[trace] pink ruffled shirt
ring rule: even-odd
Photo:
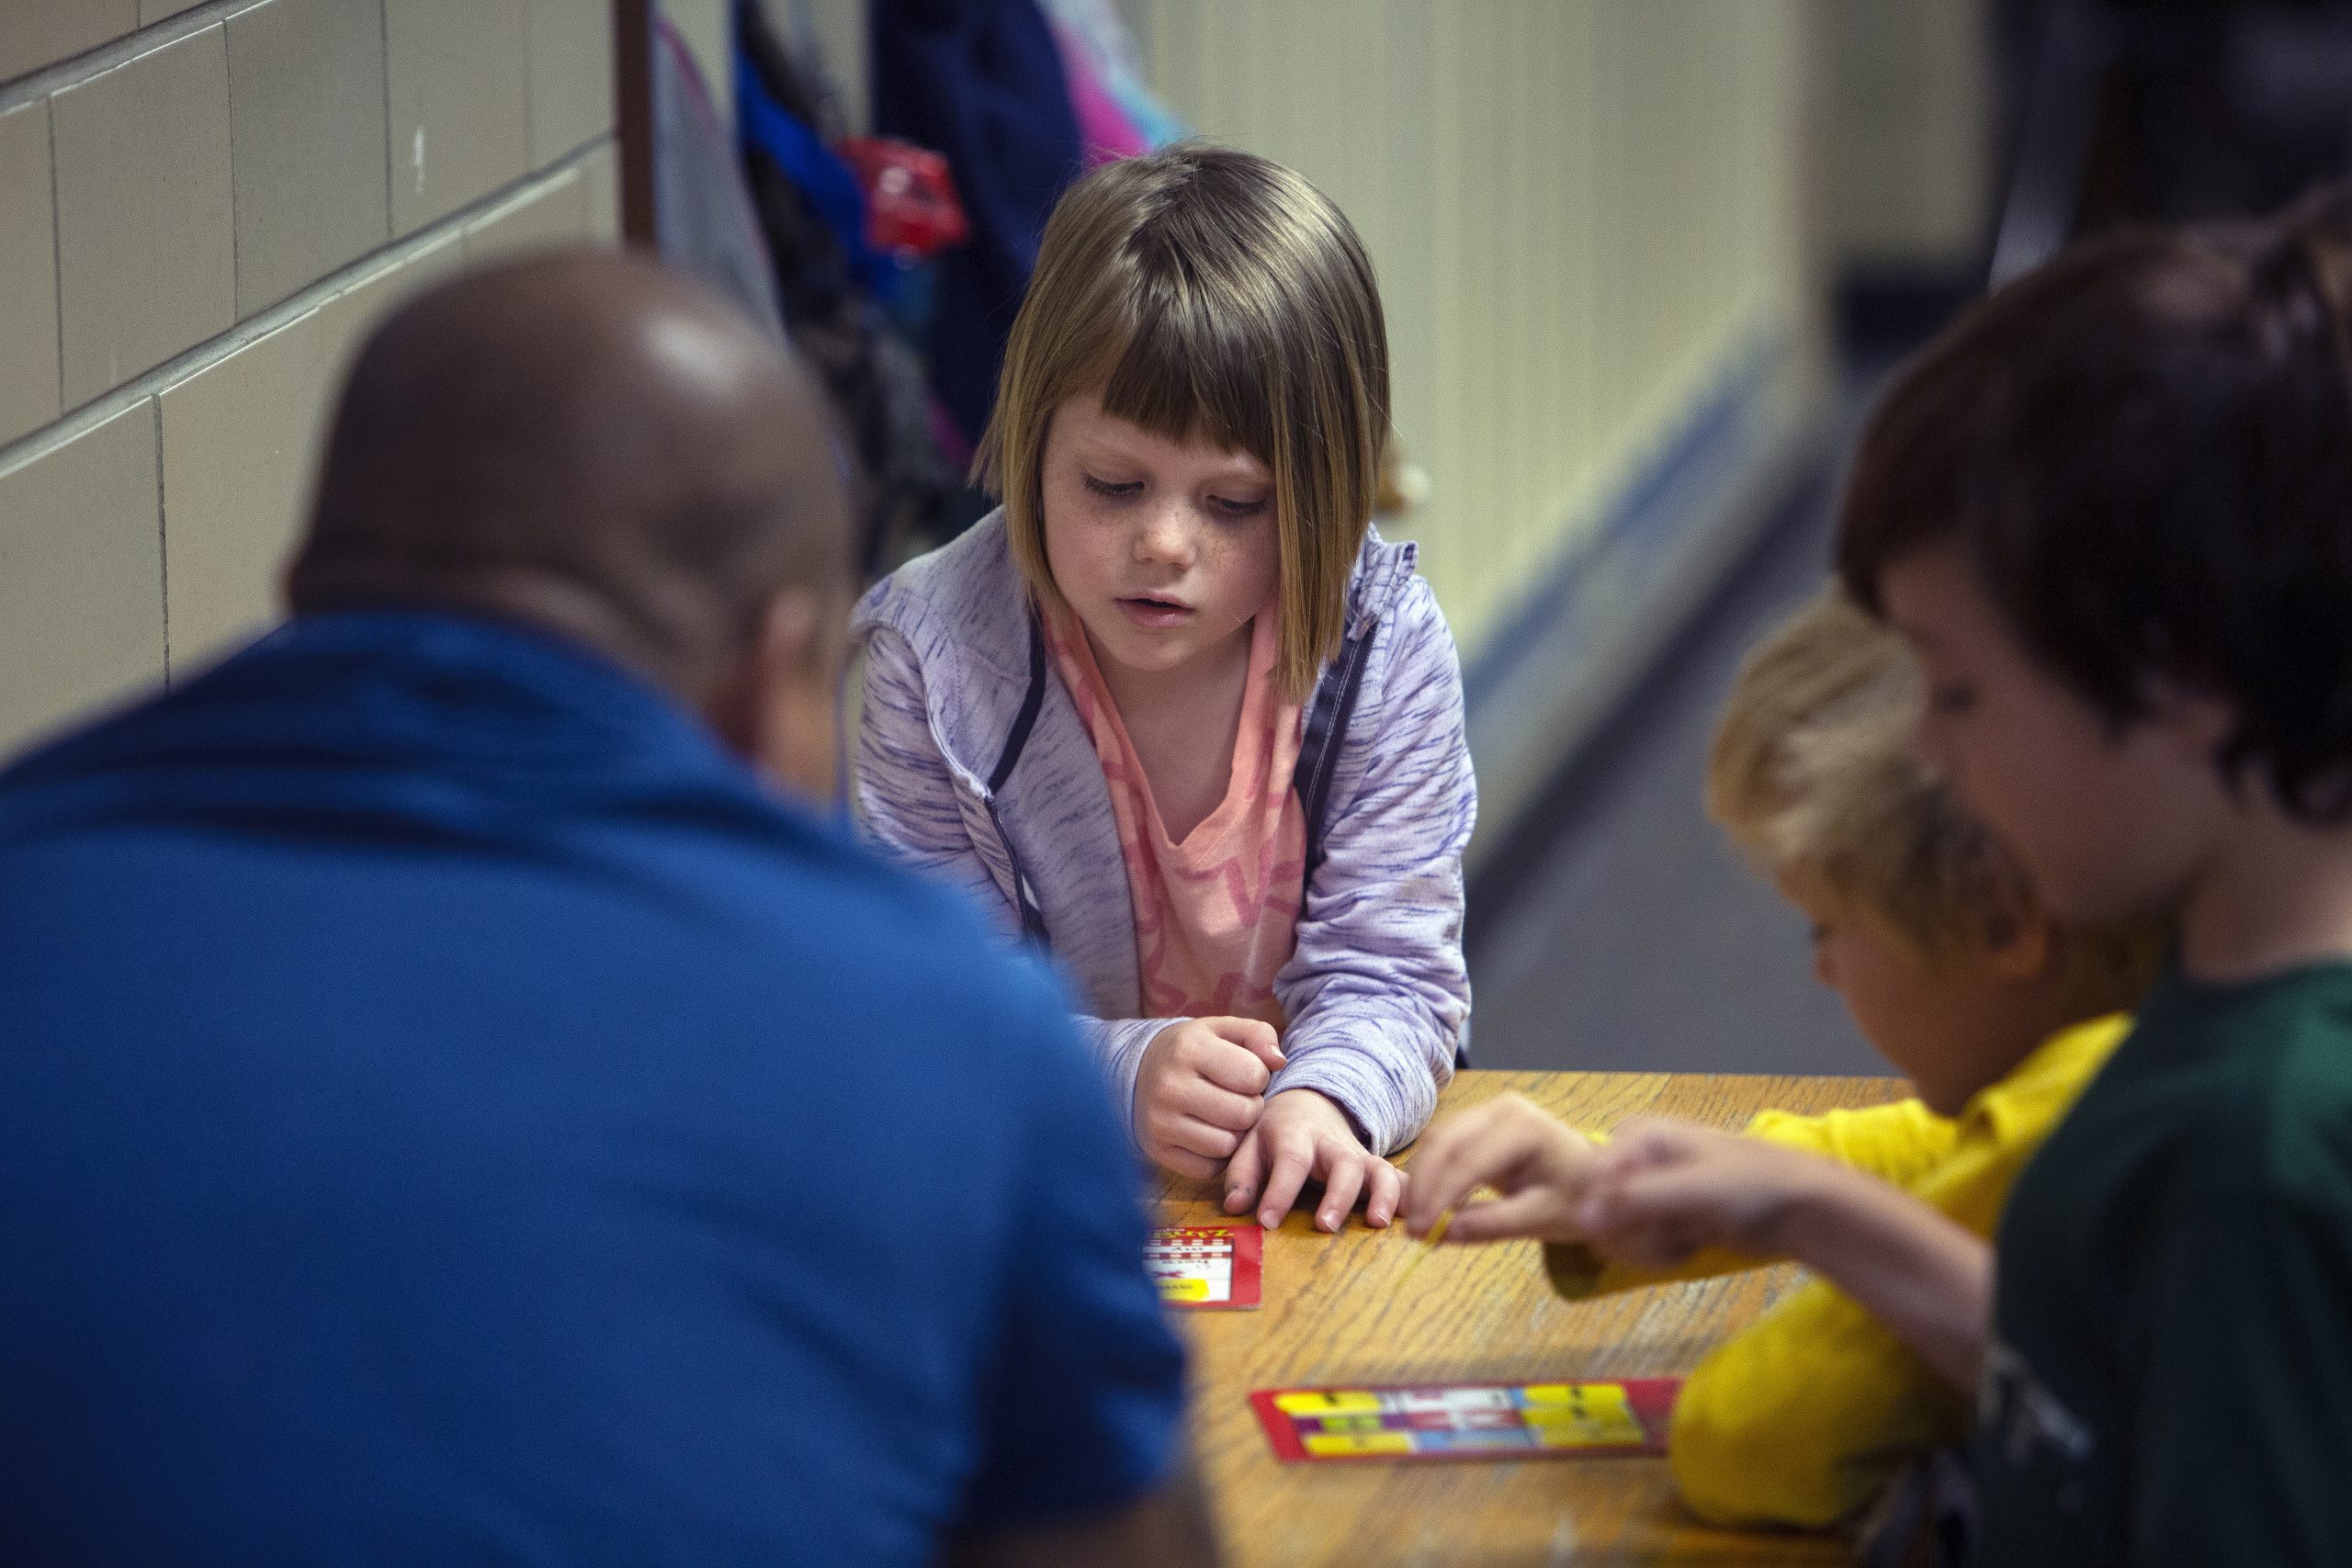
[[[1294,952],[1304,888],[1306,822],[1293,783],[1302,736],[1302,705],[1280,698],[1273,674],[1280,636],[1277,612],[1270,609],[1253,620],[1245,689],[1227,789],[1222,803],[1180,843],[1170,840],[1149,784],[1084,633],[1058,606],[1045,617],[1048,647],[1095,748],[1108,786],[1134,907],[1143,1005],[1148,1017],[1244,1016],[1283,1027],[1285,1021],[1272,984]]]

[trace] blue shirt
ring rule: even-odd
[[[1138,1175],[1051,981],[992,948],[964,908],[772,797],[670,701],[583,651],[488,621],[390,612],[304,619],[187,686],[0,773],[0,1561],[52,1563],[919,1563],[957,1526],[1004,1527],[1118,1505],[1163,1481],[1181,1430],[1182,1361],[1145,1273]]]

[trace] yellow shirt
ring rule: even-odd
[[[1819,1528],[1842,1520],[1873,1497],[1902,1462],[1930,1448],[1964,1439],[1970,1426],[1969,1404],[1864,1310],[1823,1280],[1807,1280],[1754,1324],[1713,1351],[1689,1378],[1676,1404],[1668,1456],[1683,1497],[1699,1516],[1715,1523],[1774,1523]],[[1989,1240],[2014,1177],[2126,1034],[2131,1021],[2119,1015],[2068,1028],[2041,1044],[2006,1077],[1973,1097],[1956,1118],[1939,1117],[1917,1100],[1815,1116],[1767,1111],[1751,1121],[1747,1134],[1835,1159],[1897,1185]],[[1724,1253],[1701,1254],[1668,1273],[1603,1267],[1580,1245],[1544,1249],[1554,1286],[1570,1299],[1752,1268],[1752,1260]]]

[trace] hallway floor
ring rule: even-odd
[[[1474,887],[1468,945],[1475,1001],[1471,1058],[1477,1067],[1870,1075],[1890,1071],[1856,1032],[1837,996],[1813,980],[1806,921],[1746,865],[1701,806],[1705,760],[1717,711],[1745,652],[1826,578],[1832,489],[1826,475],[1792,498],[1753,552],[1534,810],[1506,859],[1522,870]]]

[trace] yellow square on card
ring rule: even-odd
[[[1162,1300],[1176,1302],[1197,1302],[1208,1300],[1209,1281],[1203,1278],[1161,1276],[1156,1280]]]
[[[1630,1413],[1630,1403],[1623,1384],[1608,1382],[1528,1384],[1520,1391],[1524,1404],[1530,1406],[1577,1406],[1590,1410],[1607,1408]]]
[[[1362,1433],[1314,1433],[1305,1435],[1301,1440],[1306,1453],[1317,1458],[1334,1458],[1363,1455],[1411,1453],[1414,1446],[1411,1435],[1407,1431],[1382,1430]]]
[[[1637,1420],[1629,1415],[1621,1418],[1600,1419],[1550,1420],[1538,1424],[1531,1421],[1530,1427],[1538,1445],[1545,1449],[1641,1447],[1648,1438]]]
[[[1278,1394],[1274,1401],[1277,1410],[1295,1416],[1315,1416],[1347,1414],[1376,1413],[1381,1408],[1378,1397],[1368,1392],[1347,1390],[1308,1390]]]

